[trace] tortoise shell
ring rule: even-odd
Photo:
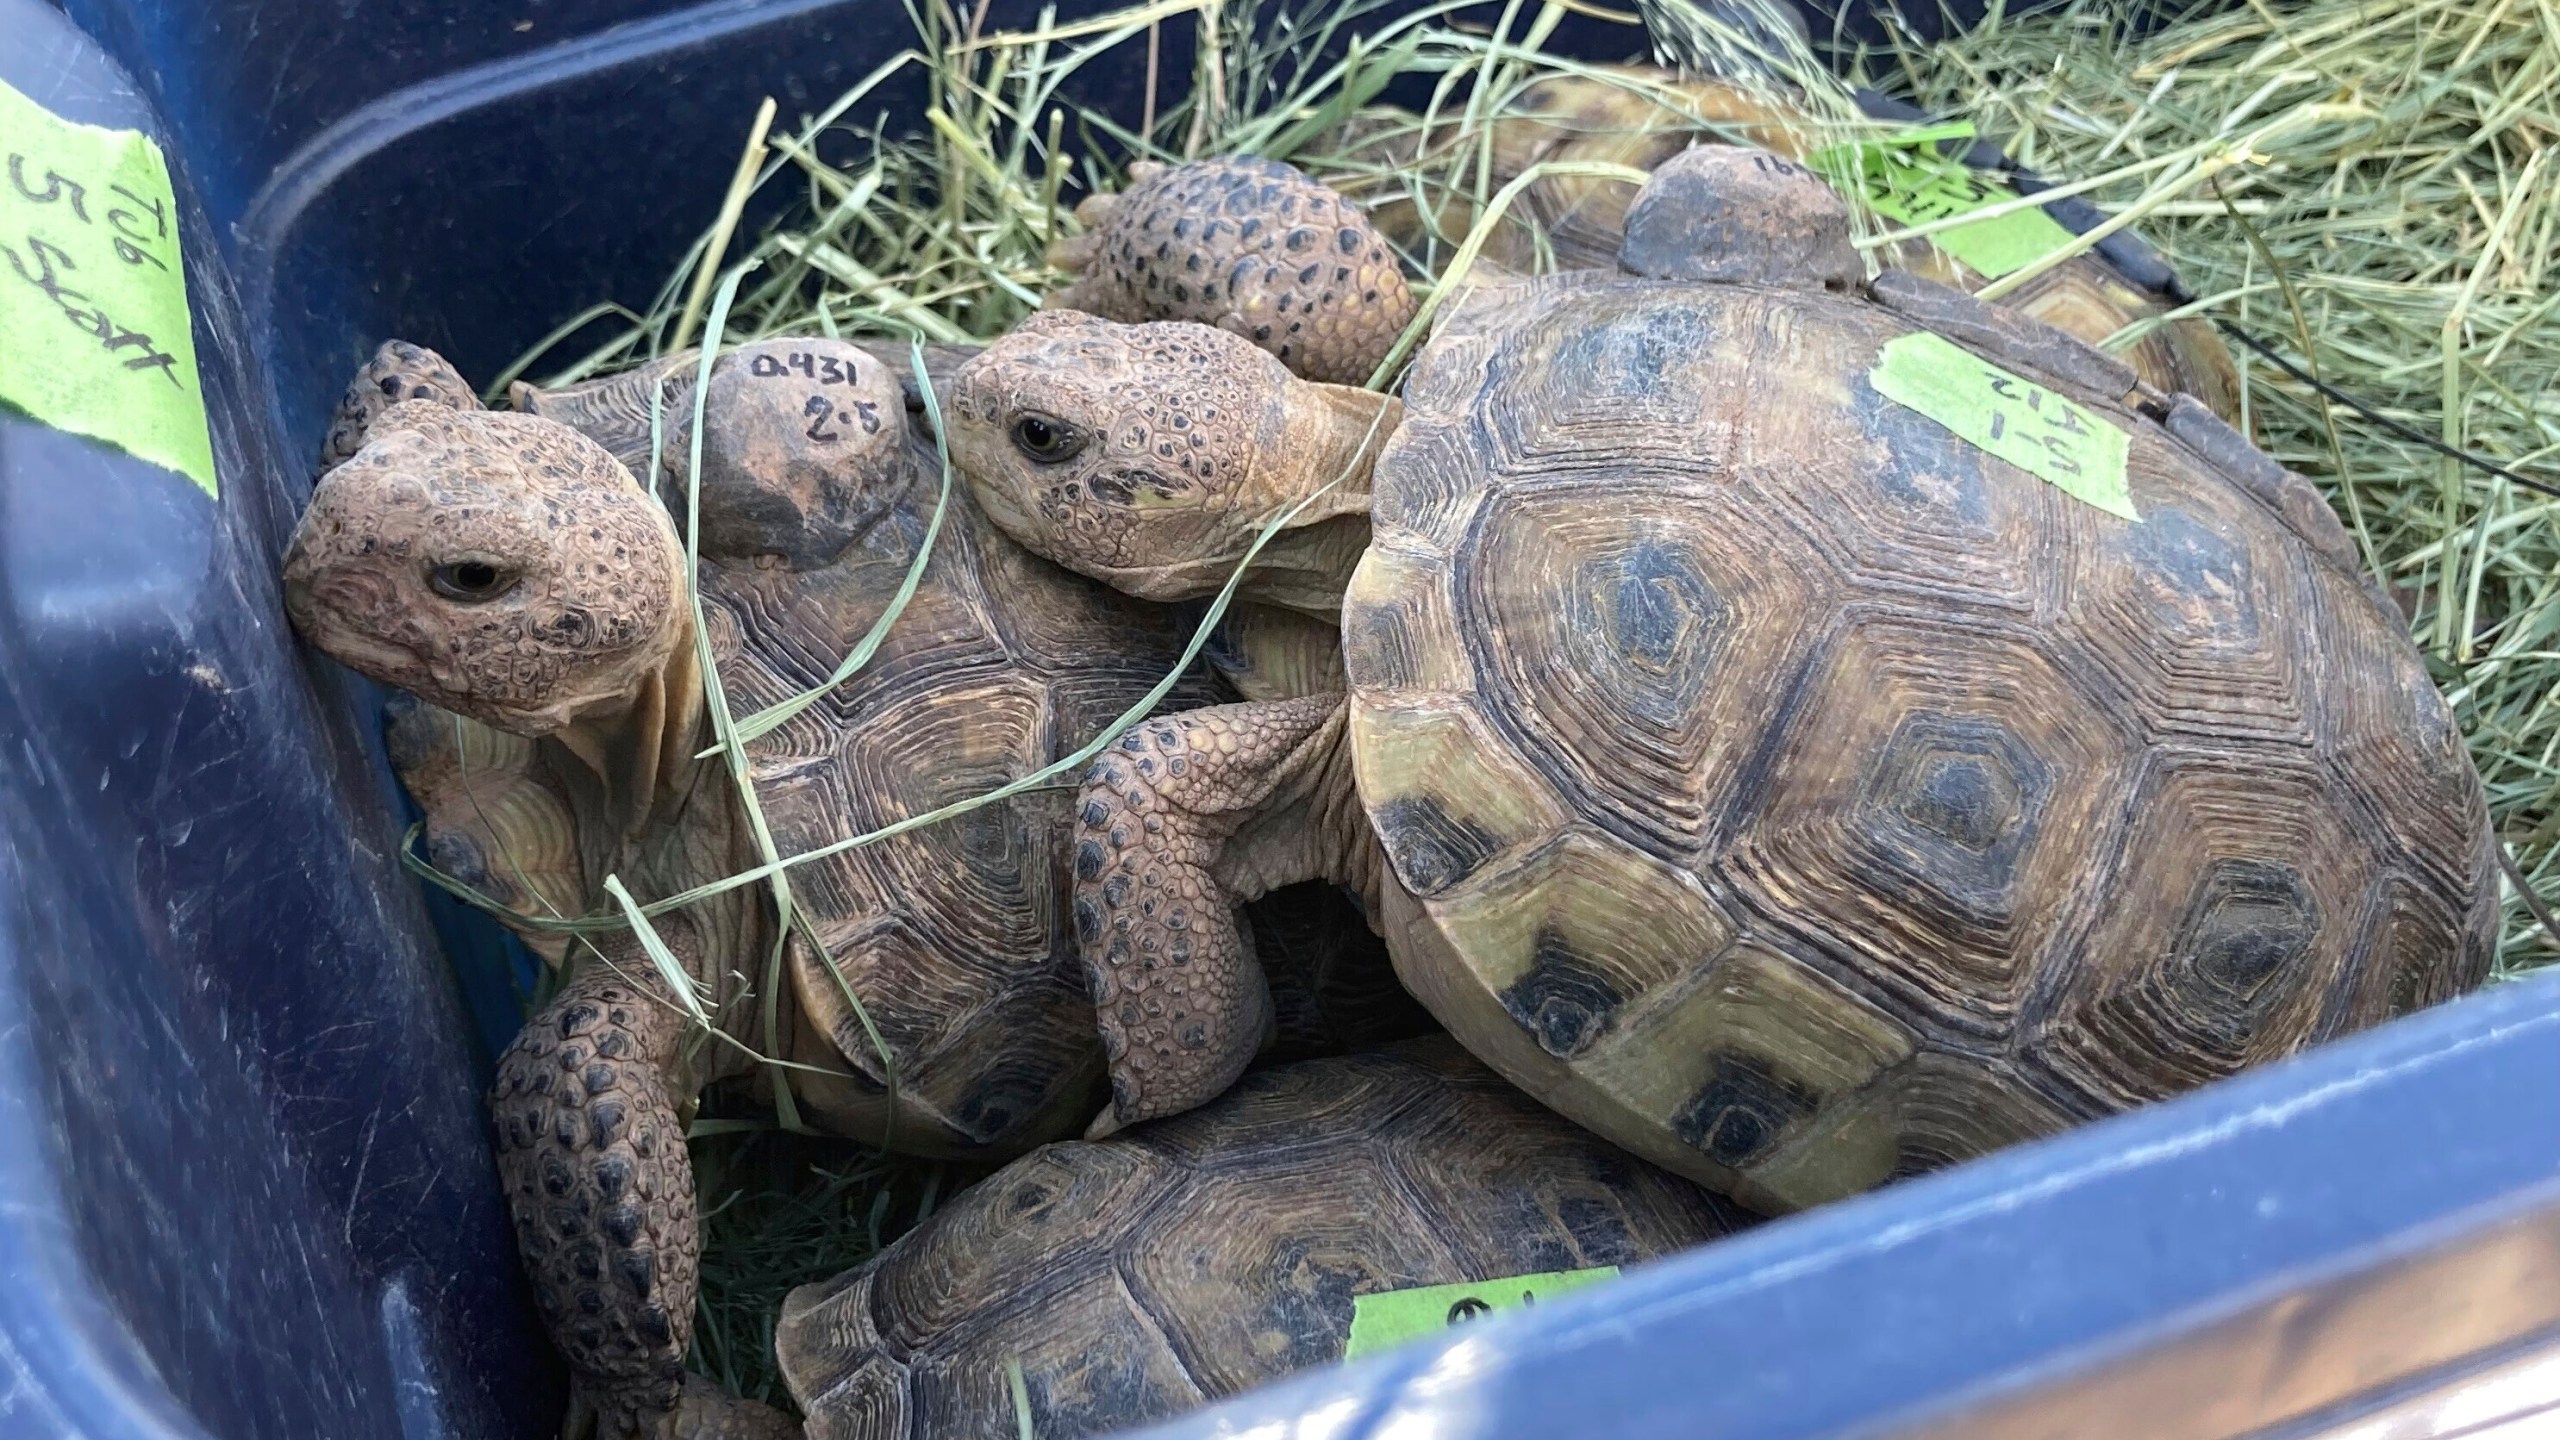
[[[793,1092],[830,1129],[926,1154],[1011,1153],[1073,1129],[1091,1110],[1103,1062],[1064,920],[1070,796],[1062,789],[1024,795],[791,871],[796,907],[823,951],[795,943],[790,974],[797,1023],[850,1065],[849,1078],[796,1071]],[[867,667],[822,702],[749,745],[750,769],[778,853],[800,854],[975,795],[1078,749],[1180,664],[1191,623],[1033,557],[986,522],[958,485],[919,587]],[[896,596],[929,523],[938,490],[911,376],[846,343],[815,339],[755,342],[717,361],[705,453],[700,595],[731,712],[742,716],[822,682]],[[586,877],[628,859],[662,892],[685,888],[753,863],[706,841],[715,817],[688,809],[689,836],[642,837],[635,855],[611,858],[613,837],[578,836],[557,776],[536,765],[533,743],[415,701],[397,706],[390,737],[403,779],[429,816],[429,857],[444,871],[512,910],[568,915],[587,909]],[[1312,883],[1279,891],[1246,909],[1289,1016],[1275,1060],[1425,1033],[1432,1021],[1396,987],[1382,948],[1339,891]],[[600,381],[554,389],[514,386],[514,407],[576,428],[639,476],[650,473],[652,389],[659,413],[657,490],[681,521],[697,356],[688,352]],[[845,490],[821,447],[904,413],[915,426],[887,483]],[[373,367],[463,409],[478,402],[438,356],[393,342]],[[332,451],[358,444],[379,392],[359,382],[333,434]],[[1202,670],[1183,677],[1165,703],[1184,707],[1231,698]],[[787,405],[719,405],[739,380],[794,388]],[[850,988],[899,1060],[894,1127],[885,1066],[846,991]],[[735,994],[753,957],[717,955],[712,993]],[[972,350],[934,345],[924,357],[937,386]],[[552,964],[564,958],[565,938],[536,931],[524,936]],[[750,927],[724,914],[731,951],[753,949]],[[776,414],[812,443],[776,443]],[[777,509],[775,475],[805,471]]]
[[[829,1130],[929,1155],[1017,1151],[1073,1129],[1090,1115],[1103,1064],[1066,917],[1072,794],[1061,789],[1028,792],[789,871],[805,933],[796,935],[788,973],[801,1024],[844,1058],[849,1078],[794,1073],[794,1094]],[[1190,627],[1174,612],[1140,603],[1032,556],[987,523],[957,483],[920,583],[866,667],[748,746],[751,778],[779,854],[805,853],[983,793],[1073,753],[1180,664]],[[731,713],[742,717],[822,684],[891,603],[925,537],[940,487],[930,448],[916,441],[897,481],[848,497],[813,496],[783,522],[718,497],[719,467],[706,457],[701,607]],[[713,371],[714,401],[729,377],[796,389],[780,413],[810,415],[827,434],[858,435],[865,410],[886,426],[903,420],[905,370],[842,341],[761,341],[722,355]],[[516,391],[517,407],[572,424],[645,475],[650,451],[648,386],[664,385],[660,487],[678,518],[695,357],[681,357],[610,380],[557,392]],[[1195,669],[1166,698],[1174,706],[1218,703],[1225,694]],[[898,1060],[894,1131],[885,1069],[848,989]],[[706,444],[740,450],[736,463],[767,465],[746,440],[712,434]],[[965,352],[933,351],[927,369],[947,371]]]
[[[1007,1362],[1020,1363],[1034,1434],[1068,1440],[1159,1418],[1343,1356],[1356,1295],[1638,1262],[1738,1230],[1748,1218],[1704,1191],[1632,1158],[1537,1106],[1442,1037],[1384,1051],[1259,1071],[1213,1104],[1124,1137],[1046,1146],[981,1182],[865,1266],[790,1294],[776,1329],[780,1365],[814,1440],[879,1440],[1015,1433]]]
[[[1533,82],[1489,125],[1489,180],[1497,188],[1545,161],[1609,162],[1649,171],[1692,144],[1713,142],[1707,123],[1785,158],[1802,161],[1813,146],[1802,112],[1724,81],[1677,78],[1656,67],[1624,66]],[[1532,181],[1489,235],[1483,258],[1523,275],[1545,267],[1614,270],[1634,186],[1601,177],[1551,174]],[[2175,303],[2145,276],[2138,281],[2097,252],[2085,252],[2030,279],[1999,302],[2094,345]],[[1369,201],[1372,224],[1409,253],[1421,253],[1429,230],[1401,172],[1459,142],[1458,121],[1418,130],[1413,120],[1370,113],[1345,126],[1354,164],[1377,175],[1338,180],[1346,194]],[[2239,378],[2228,350],[2204,321],[2186,317],[2148,330],[2121,354],[2156,389],[2191,393],[2227,420],[2238,416]],[[1900,242],[1878,257],[1884,264],[1967,290],[1979,289],[1990,280],[1923,238]],[[1472,222],[1470,199],[1458,196],[1441,209],[1434,222],[1444,236],[1465,236]],[[2077,232],[2101,217],[2065,212]]]
[[[1355,773],[1391,868],[1383,918],[1401,977],[1459,1039],[1520,1085],[1638,1154],[1770,1209],[1804,1205],[2178,1091],[2480,984],[2491,958],[2498,882],[2483,793],[2457,729],[2398,620],[2358,578],[2351,545],[2318,497],[2184,397],[2169,406],[2108,358],[1951,291],[1891,274],[1860,296],[1570,273],[1479,291],[1440,326],[1410,375],[1405,419],[1375,468],[1374,535],[1344,608]],[[1868,379],[1884,343],[1924,327],[2125,429],[2136,522],[2099,510],[1882,396]]]
[[[1089,1113],[1101,1062],[1066,914],[1072,794],[1056,790],[1027,793],[794,870],[792,892],[825,956],[804,943],[793,948],[792,985],[804,1019],[829,1039],[857,1075],[847,1087],[809,1083],[817,1107],[853,1136],[881,1133],[887,1076],[845,989],[848,985],[899,1060],[898,1148],[919,1151],[1017,1148],[1071,1128]],[[865,670],[750,746],[750,774],[780,853],[807,852],[981,794],[1074,752],[1178,665],[1188,632],[1176,622],[1028,555],[986,524],[957,487],[921,583]],[[903,581],[928,521],[935,492],[919,479],[835,563],[814,571],[705,563],[701,584],[705,616],[733,711],[746,715],[819,684],[861,640]],[[1219,693],[1194,675],[1171,698]]]
[[[388,759],[425,818],[427,858],[436,869],[508,911],[531,916],[576,916],[588,907],[572,808],[538,762],[536,742],[441,709],[402,691],[386,696],[384,737]],[[566,933],[520,929],[518,937],[548,965],[558,967],[568,958],[571,942]]]

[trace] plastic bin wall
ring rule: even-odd
[[[23,419],[0,417],[0,1301],[0,1431],[33,1436],[494,1436],[524,1434],[557,1394],[522,1296],[484,1138],[476,1060],[448,967],[428,938],[415,886],[391,860],[398,822],[365,716],[334,669],[307,661],[281,622],[274,559],[309,483],[275,433],[257,349],[204,212],[186,202],[191,156],[135,85],[57,11],[28,0],[0,0],[0,79],[68,119],[155,132],[179,174],[187,276],[222,488],[220,504],[178,475]]]

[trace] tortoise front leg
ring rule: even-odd
[[[1326,695],[1216,707],[1140,724],[1088,771],[1081,795],[1074,904],[1076,927],[1112,1077],[1113,1103],[1086,1133],[1097,1139],[1142,1120],[1180,1112],[1215,1098],[1234,1082],[1272,1032],[1274,1017],[1267,985],[1234,907],[1282,885],[1318,878],[1350,883],[1374,900],[1376,853],[1349,773],[1344,696]]]
[[[499,1060],[492,1098],[498,1165],[527,1271],[549,1334],[573,1369],[572,1428],[592,1413],[605,1440],[660,1440],[671,1433],[687,1376],[684,1362],[694,1320],[699,1252],[695,1189],[674,1089],[684,1018],[656,989],[646,957],[624,936],[600,943],[557,996],[529,1021]],[[669,940],[691,940],[679,927]]]

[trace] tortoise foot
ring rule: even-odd
[[[666,1075],[681,1036],[680,1016],[640,987],[591,960],[519,1034],[500,1060],[492,1098],[497,1160],[525,1268],[548,1332],[573,1371],[572,1431],[590,1417],[599,1440],[667,1440],[686,1384],[685,1358],[693,1325],[699,1246],[693,1178]]]

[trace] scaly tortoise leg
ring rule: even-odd
[[[684,1017],[658,990],[648,962],[629,937],[615,937],[586,959],[559,994],[530,1021],[500,1059],[491,1098],[499,1169],[525,1266],[547,1329],[573,1370],[572,1426],[591,1414],[604,1440],[662,1440],[677,1433],[698,1284],[699,1238],[694,1182],[676,1101]],[[671,925],[667,941],[683,956],[693,947],[690,931]],[[701,1424],[722,1411],[697,1393],[693,1408]]]
[[[320,456],[320,470],[325,473],[362,449],[371,421],[391,405],[411,400],[434,401],[464,412],[483,409],[477,395],[452,366],[437,353],[405,341],[385,341],[350,384],[337,406]]]
[[[1275,1017],[1267,985],[1234,907],[1283,884],[1330,878],[1372,892],[1377,874],[1375,850],[1349,774],[1344,697],[1324,695],[1216,707],[1139,724],[1088,771],[1080,799],[1074,918],[1112,1077],[1113,1103],[1086,1133],[1098,1139],[1133,1123],[1186,1110],[1220,1095],[1239,1076],[1272,1031]]]

